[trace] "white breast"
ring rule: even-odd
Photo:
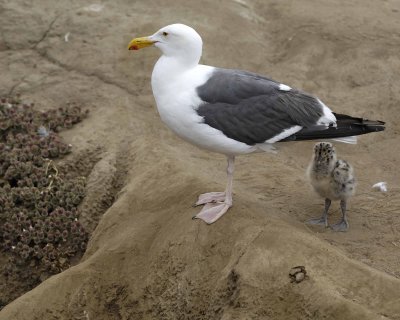
[[[158,110],[161,118],[164,123],[181,138],[199,147],[212,151],[225,154],[239,154],[248,153],[256,150],[256,146],[250,146],[227,137],[220,131],[205,124],[203,118],[197,114],[196,109],[203,102],[197,94],[196,89],[207,81],[214,68],[209,66],[199,65],[179,73],[170,66],[164,67],[165,61],[160,62],[161,58],[153,70],[152,82],[153,93],[156,101]],[[169,71],[169,76],[165,75]]]

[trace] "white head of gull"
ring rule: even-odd
[[[280,142],[319,139],[335,139],[343,142],[356,143],[355,135],[384,130],[383,122],[366,120],[334,113],[316,97],[256,73],[232,69],[225,69],[199,64],[202,52],[202,40],[199,34],[191,27],[181,24],[172,24],[159,30],[151,36],[132,39],[127,48],[135,50],[155,45],[162,53],[153,70],[151,81],[153,93],[162,121],[181,138],[199,147],[226,155],[228,162],[227,172],[228,180],[225,192],[213,192],[200,195],[196,205],[204,205],[200,213],[193,217],[201,219],[210,224],[219,219],[232,205],[232,186],[235,156],[260,151],[269,151],[274,150],[273,144]]]

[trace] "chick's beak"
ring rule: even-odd
[[[130,50],[138,50],[153,45],[156,41],[153,40],[148,37],[139,37],[141,38],[136,38],[130,41],[128,48]]]

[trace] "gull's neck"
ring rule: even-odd
[[[162,55],[157,62],[154,67],[152,74],[151,82],[154,96],[156,97],[163,92],[168,89],[169,85],[175,81],[180,76],[184,73],[194,68],[198,65],[198,60],[195,61],[191,60],[180,59],[174,56],[170,56]]]

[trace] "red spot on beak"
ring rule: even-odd
[[[128,49],[131,50],[139,50],[139,47],[137,45],[133,45]]]

